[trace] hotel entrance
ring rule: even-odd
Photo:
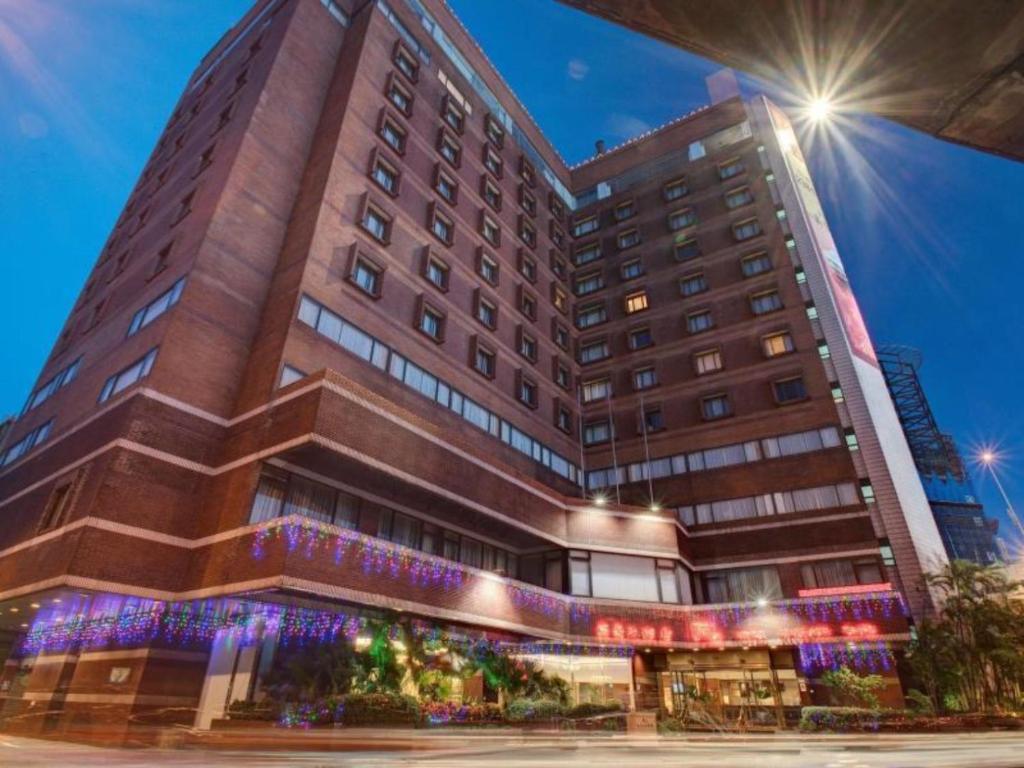
[[[772,729],[795,725],[807,688],[805,679],[799,677],[790,651],[764,651],[670,653],[666,656],[668,669],[659,675],[662,705],[667,712],[695,729],[727,730]]]

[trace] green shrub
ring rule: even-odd
[[[524,722],[553,719],[562,716],[565,711],[564,706],[556,701],[541,699],[517,699],[509,703],[506,712],[508,720],[512,722]]]
[[[879,727],[879,713],[875,710],[851,707],[833,707],[811,706],[802,708],[801,712],[800,729],[807,732],[822,731],[846,732],[851,731],[877,731]]]
[[[418,702],[411,696],[389,693],[371,693],[369,694],[349,694],[341,696],[328,704],[328,708],[334,712],[334,721],[348,726],[367,725],[414,725],[419,722],[421,714]]]
[[[621,712],[623,708],[620,702],[616,701],[600,703],[595,702],[589,703],[582,703],[569,708],[564,713],[566,717],[573,718],[585,718]]]

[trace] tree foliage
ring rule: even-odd
[[[822,681],[831,688],[841,703],[848,706],[875,709],[879,708],[879,700],[876,691],[885,687],[885,681],[879,674],[861,675],[844,666],[836,670],[829,670],[822,675]]]

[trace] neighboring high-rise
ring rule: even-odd
[[[726,98],[574,167],[567,166],[441,0],[263,0],[223,37],[195,71],[0,454],[0,624],[11,650],[3,681],[7,726],[68,732],[97,719],[120,723],[173,719],[205,726],[233,700],[260,696],[260,677],[279,644],[360,631],[369,616],[415,616],[417,628],[512,648],[557,672],[572,666],[573,695],[674,708],[696,686],[722,711],[760,707],[779,719],[810,699],[820,669],[841,664],[883,671],[899,701],[893,660],[909,637],[908,619],[930,610],[920,573],[943,558],[942,544],[791,126],[770,101]]]
[[[920,381],[920,368],[924,358],[918,350],[901,346],[886,346],[879,349],[878,357],[943,542],[949,558],[973,561],[981,565],[994,565],[1002,559],[997,544],[998,521],[985,515],[983,507],[978,501],[970,474],[952,436],[941,432]]]

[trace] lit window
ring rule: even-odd
[[[706,420],[712,420],[722,418],[730,415],[731,409],[728,396],[724,394],[719,394],[708,396],[701,399],[701,411],[702,417]]]
[[[745,171],[745,166],[740,158],[735,158],[718,165],[719,177],[723,180],[734,177]]]
[[[745,277],[752,277],[770,271],[773,267],[771,259],[766,253],[759,253],[745,256],[741,261],[741,266],[742,272]]]
[[[681,198],[688,194],[688,188],[684,179],[678,179],[665,185],[663,189],[663,196],[665,201],[670,202]]]
[[[773,382],[773,389],[776,401],[781,404],[796,402],[807,399],[807,392],[802,378],[796,377],[787,379]]]
[[[599,227],[599,221],[597,215],[592,215],[573,223],[572,230],[573,237],[581,237],[596,231]]]
[[[641,290],[628,294],[625,299],[625,310],[627,314],[633,314],[647,309],[649,305],[648,297],[645,291]]]
[[[795,350],[794,344],[790,333],[786,331],[779,332],[767,335],[762,339],[762,347],[765,356],[770,358],[789,353]]]
[[[362,256],[357,256],[354,262],[352,272],[350,276],[351,281],[365,292],[370,295],[375,297],[380,295],[381,272],[380,268],[370,262]]]
[[[783,305],[781,299],[776,291],[770,291],[750,296],[750,304],[752,312],[756,315],[760,315],[776,311],[781,309]]]
[[[693,357],[693,361],[695,370],[698,375],[702,375],[716,372],[722,369],[723,365],[721,353],[719,349],[711,349],[695,353]]]
[[[704,273],[696,273],[679,278],[679,286],[681,295],[686,296],[692,296],[708,290],[708,284]]]
[[[713,317],[709,309],[697,312],[687,315],[687,329],[689,333],[699,333],[710,329],[714,327]]]
[[[444,323],[445,319],[443,314],[439,311],[425,305],[422,310],[419,322],[419,329],[428,336],[434,340],[439,341],[443,339]]]
[[[557,310],[563,313],[567,312],[568,308],[568,295],[563,289],[556,285],[552,285],[552,302]]]
[[[157,354],[157,348],[153,348],[144,356],[126,368],[109,378],[102,389],[99,398],[100,403],[104,402],[147,376],[151,370]]]
[[[648,389],[657,385],[657,376],[655,368],[649,367],[634,371],[632,376],[633,386],[633,390],[638,391]]]
[[[618,235],[617,240],[617,245],[620,250],[623,250],[638,245],[641,241],[639,232],[635,229],[631,229]]]
[[[646,348],[652,346],[654,342],[652,333],[650,328],[644,327],[636,329],[630,331],[628,335],[628,345],[631,350],[637,350]]]
[[[762,230],[758,219],[750,219],[739,223],[733,224],[732,229],[734,237],[737,241],[741,241],[746,240],[761,234]]]
[[[620,267],[620,275],[623,280],[629,280],[637,278],[644,274],[643,262],[639,259],[634,259],[623,263]]]
[[[691,208],[687,208],[670,214],[668,220],[668,225],[670,230],[675,231],[697,225],[697,219],[696,212]]]
[[[754,198],[749,188],[744,187],[726,193],[725,198],[726,207],[730,209],[735,209],[743,206],[752,203]]]

